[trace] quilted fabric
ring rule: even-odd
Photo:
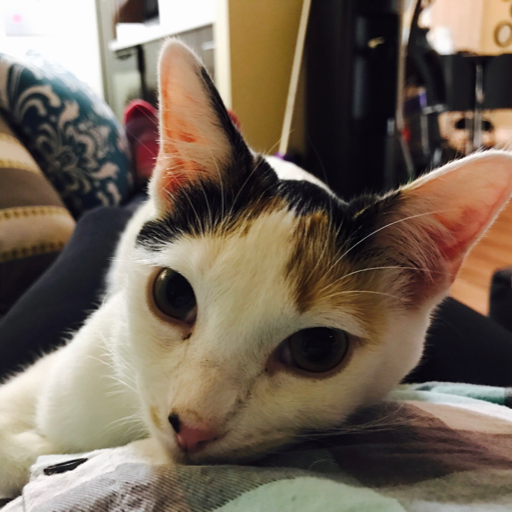
[[[68,71],[34,53],[28,53],[23,61],[0,53],[0,108],[36,161],[74,216],[78,217],[85,211],[100,205],[118,205],[129,195],[132,187],[131,162],[128,144],[122,127],[106,103],[95,95],[88,86],[81,82]]]
[[[389,401],[363,411],[341,430],[243,465],[204,465],[190,466],[166,464],[161,447],[150,440],[138,441],[124,447],[97,451],[87,454],[42,456],[32,468],[30,481],[19,498],[6,505],[2,512],[137,511],[181,512],[421,512],[510,512],[512,508],[512,412],[510,408],[510,389],[447,383],[427,383],[421,385],[401,387],[391,395]]]

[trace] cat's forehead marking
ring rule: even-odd
[[[286,201],[279,193],[279,181],[274,171],[262,158],[256,157],[253,163],[253,170],[247,171],[241,167],[240,172],[226,171],[225,176],[236,176],[236,181],[231,181],[226,177],[219,182],[211,179],[198,179],[192,180],[177,189],[171,197],[171,206],[165,215],[144,225],[137,238],[137,244],[153,250],[160,250],[162,246],[184,235],[199,237],[209,233],[219,236],[246,233],[254,219],[268,212],[280,210],[286,207]],[[228,166],[237,167],[237,162],[231,162]]]
[[[350,247],[351,241],[340,242],[340,226],[336,226],[328,212],[324,211],[318,211],[298,218],[292,235],[293,243],[293,250],[287,265],[287,277],[294,292],[297,309],[301,312],[326,309],[339,309],[351,312],[369,335],[373,338],[378,338],[385,321],[383,302],[383,297],[379,295],[380,283],[375,273],[363,271],[369,265],[365,262],[344,255]]]
[[[302,313],[323,308],[333,309],[337,308],[352,312],[366,332],[377,335],[384,321],[383,297],[379,295],[379,282],[377,273],[360,271],[370,264],[362,258],[359,249],[344,256],[351,243],[351,221],[354,217],[354,212],[364,211],[366,205],[357,205],[353,211],[347,211],[347,205],[316,184],[303,181],[279,180],[272,169],[264,160],[256,158],[254,165],[257,172],[249,173],[244,182],[234,187],[225,181],[221,187],[217,182],[205,180],[178,191],[174,198],[173,208],[162,218],[147,222],[138,235],[137,243],[151,250],[160,250],[170,243],[184,236],[200,239],[207,235],[218,237],[246,237],[257,219],[263,219],[272,212],[289,211],[294,219],[286,233],[282,233],[280,238],[260,241],[264,245],[270,245],[268,251],[287,251],[288,262],[283,270],[297,310]],[[377,266],[380,262],[372,260],[370,266]]]

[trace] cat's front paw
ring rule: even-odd
[[[139,460],[155,465],[169,465],[174,463],[173,459],[159,441],[152,437],[149,438],[135,441],[126,446],[126,450]]]
[[[49,444],[44,437],[31,430],[19,432],[10,432],[6,428],[0,435],[0,500],[16,497],[20,494],[24,485],[28,482],[30,473],[30,467],[40,455],[49,454],[55,451],[54,447]]]

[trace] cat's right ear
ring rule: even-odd
[[[227,187],[234,176],[235,168],[249,167],[252,157],[249,150],[231,119],[207,72],[199,60],[189,48],[177,40],[172,39],[165,43],[160,55],[159,64],[160,126],[160,148],[150,186],[150,193],[159,211],[165,211],[172,207],[172,197],[183,186],[197,180],[214,180]]]
[[[381,203],[382,208],[381,225],[374,230],[375,240],[398,265],[409,269],[408,274],[413,276],[411,294],[418,299],[434,296],[447,291],[454,280],[464,258],[471,248],[484,234],[512,195],[512,154],[504,151],[489,151],[475,154],[449,164],[418,179],[385,198]],[[418,269],[416,273],[409,271],[414,268]]]

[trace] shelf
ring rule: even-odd
[[[188,25],[182,29],[162,27],[158,25],[146,27],[145,25],[140,24],[143,28],[133,30],[133,33],[127,34],[123,38],[112,41],[109,44],[109,49],[114,52],[121,51],[168,37],[176,35],[180,33],[210,25],[210,23],[203,23],[199,25]]]
[[[124,24],[117,24],[117,39],[108,44],[110,51],[116,52],[135,47],[161,39],[214,24],[215,20],[215,3],[210,0],[187,0],[186,2],[178,1],[168,1],[160,2],[160,17],[159,22]]]

